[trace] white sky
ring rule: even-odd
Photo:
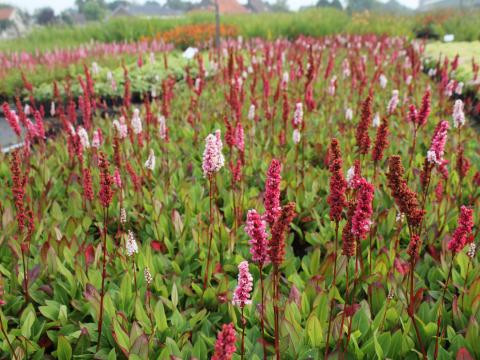
[[[2,0],[2,2],[6,2],[31,12],[37,8],[48,6],[51,7],[58,13],[70,7],[74,7],[74,0]],[[291,9],[295,10],[302,6],[311,5],[315,4],[318,0],[287,0],[289,5]],[[418,0],[397,0],[401,3],[407,6],[414,8],[418,6]],[[159,0],[160,4],[165,1]],[[273,2],[276,0],[269,0],[269,2]],[[137,1],[141,3],[144,1]]]

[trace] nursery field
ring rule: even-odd
[[[471,65],[480,58],[480,41],[474,41],[472,42],[460,42],[448,43],[432,42],[426,46],[426,56],[427,56],[435,60],[443,60],[445,56],[452,60],[459,54],[458,63],[458,68],[456,72],[456,77],[464,81],[473,80],[475,68]],[[478,76],[478,68],[476,71]]]
[[[33,71],[25,71],[13,95],[5,95],[3,115],[23,146],[0,156],[0,216],[0,359],[476,359],[480,358],[480,267],[477,253],[480,174],[479,135],[467,120],[473,104],[463,99],[462,86],[453,76],[458,65],[453,55],[435,64],[433,73],[424,72],[425,43],[401,37],[369,35],[335,35],[323,37],[224,39],[218,50],[199,42],[200,51],[181,52],[160,39],[136,40],[122,46],[107,42],[29,58]],[[52,69],[74,67],[71,73],[31,84],[31,76],[44,66],[44,58],[51,59]]]

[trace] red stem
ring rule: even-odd
[[[208,231],[209,233],[208,253],[207,258],[207,263],[205,271],[204,280],[204,285],[203,283],[204,290],[206,289],[207,285],[210,263],[211,247],[213,235],[213,226],[214,222],[213,213],[213,206],[212,201],[213,203],[212,184],[212,176],[209,176],[209,218],[210,222]]]
[[[106,267],[106,263],[107,251],[106,247],[107,231],[108,207],[103,209],[104,221],[104,228],[103,251],[102,279],[101,288],[101,293],[100,310],[98,328],[97,351],[99,350],[102,331],[103,319],[104,305],[103,307],[104,301],[105,289]]]

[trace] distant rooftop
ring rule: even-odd
[[[10,19],[15,10],[14,8],[0,8],[0,20],[6,20]]]

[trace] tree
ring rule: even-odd
[[[287,0],[276,0],[276,2],[270,6],[271,10],[274,12],[288,12],[289,10],[287,2]]]
[[[316,6],[319,7],[327,7],[336,8],[341,10],[343,9],[342,5],[339,0],[334,0],[330,1],[326,0],[319,0]]]
[[[187,11],[190,9],[191,3],[182,1],[183,0],[167,0],[165,5],[171,9],[182,11]]]
[[[377,0],[348,0],[348,8],[347,6],[348,11],[353,12],[358,12],[367,10],[371,10],[375,8],[377,4]]]
[[[117,0],[107,4],[107,6],[110,11],[114,11],[116,9],[120,6],[126,6],[130,5],[130,3],[129,1],[121,0]]]
[[[56,19],[55,18],[55,14],[53,9],[49,7],[43,7],[45,8],[38,9],[35,13],[34,17],[37,24],[42,25],[46,25],[54,23]]]
[[[78,11],[84,15],[87,21],[95,21],[102,20],[106,13],[107,8],[104,0],[77,0],[75,1],[77,8],[78,6]]]

